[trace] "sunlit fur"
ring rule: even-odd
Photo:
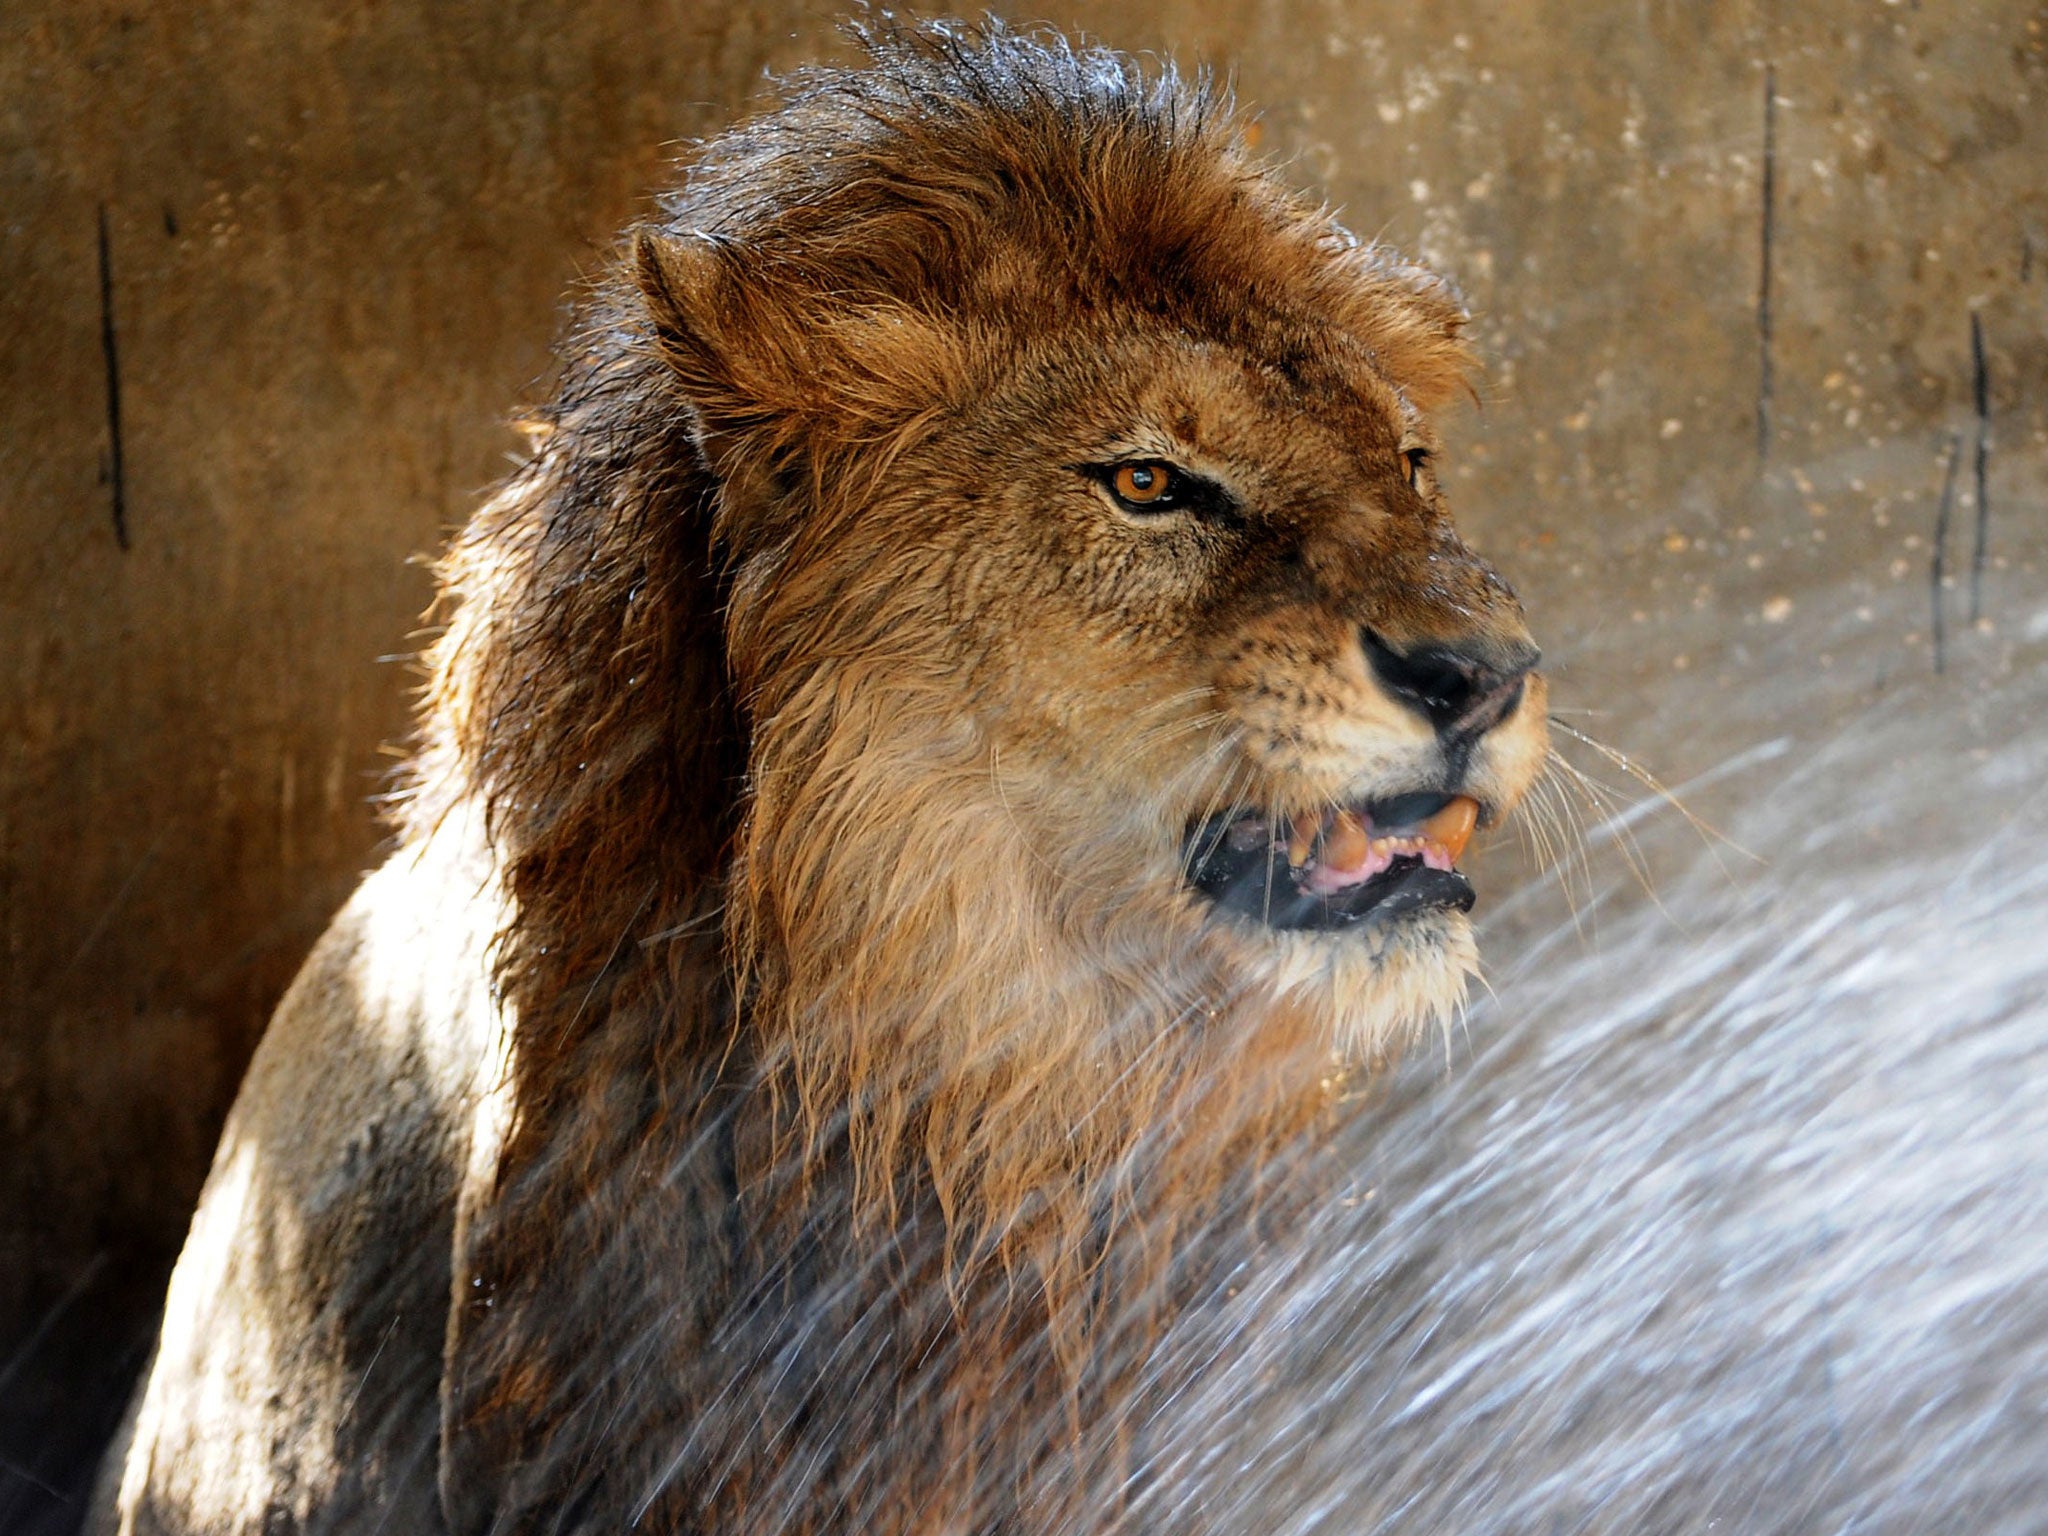
[[[1360,625],[1402,644],[1526,641],[1513,595],[1454,535],[1433,474],[1411,477],[1405,448],[1437,446],[1428,414],[1464,392],[1460,306],[1439,277],[1352,237],[1248,155],[1228,107],[1200,85],[993,28],[883,31],[862,70],[798,76],[786,106],[713,142],[592,305],[529,467],[470,523],[443,566],[449,629],[434,650],[405,836],[420,845],[482,808],[493,875],[513,911],[493,950],[510,1052],[461,1210],[444,1386],[441,1494],[458,1528],[549,1529],[567,1508],[596,1525],[758,1531],[1052,1529],[1133,1450],[1128,1350],[1182,1289],[1179,1236],[1250,1192],[1267,1151],[1316,1127],[1345,1076],[1458,1006],[1475,955],[1464,916],[1431,910],[1363,935],[1282,934],[1212,913],[1180,880],[1184,829],[1232,806],[1276,817],[1375,795],[1457,788],[1506,815],[1544,758],[1542,679],[1461,764],[1370,675]],[[1228,489],[1231,515],[1137,515],[1115,506],[1085,465],[1165,458]]]

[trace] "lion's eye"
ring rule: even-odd
[[[1113,494],[1128,507],[1149,510],[1160,510],[1175,504],[1181,499],[1177,473],[1169,465],[1157,461],[1126,462],[1115,466],[1108,481]]]
[[[1242,527],[1245,519],[1237,502],[1223,485],[1163,460],[1128,460],[1117,462],[1072,465],[1073,469],[1095,482],[1126,513],[1149,519],[1168,513],[1185,514],[1220,527]],[[1162,526],[1172,525],[1172,520],[1161,519]]]
[[[1407,467],[1407,479],[1411,488],[1418,488],[1421,474],[1430,459],[1429,450],[1421,448],[1408,448],[1402,451]]]

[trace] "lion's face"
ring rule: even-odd
[[[930,547],[897,634],[925,635],[933,653],[913,664],[971,675],[964,699],[1015,786],[1006,815],[1044,815],[1072,855],[1069,879],[1167,913],[1174,945],[1198,944],[1246,986],[1263,984],[1314,1001],[1351,1045],[1372,1048],[1388,1022],[1439,1013],[1460,997],[1473,958],[1466,916],[1474,894],[1456,865],[1475,826],[1495,825],[1525,793],[1546,754],[1545,687],[1517,600],[1496,573],[1457,539],[1444,502],[1430,423],[1357,349],[1339,342],[1271,357],[1252,345],[1200,342],[1162,328],[1114,336],[1077,332],[1038,348],[985,396],[893,465],[870,535]]]
[[[1142,176],[1058,147],[1072,125],[1052,122],[1039,187],[1053,210],[1041,223],[1015,180],[926,187],[949,220],[899,222],[884,180],[835,183],[841,225],[812,212],[756,242],[645,242],[641,277],[723,491],[722,529],[738,565],[730,659],[756,703],[759,853],[819,880],[827,856],[856,871],[901,856],[924,903],[915,924],[934,955],[960,935],[996,934],[1051,989],[1107,977],[1165,999],[1173,970],[1204,973],[1230,994],[1304,999],[1355,1050],[1456,1004],[1472,966],[1469,886],[1456,866],[1473,831],[1503,818],[1532,783],[1547,752],[1544,682],[1514,594],[1452,531],[1427,413],[1463,393],[1462,309],[1440,278],[1365,245],[1222,151],[1173,151]],[[1103,210],[1093,240],[1070,241],[1073,210]],[[867,219],[865,244],[820,235]],[[923,871],[957,872],[942,897]]]

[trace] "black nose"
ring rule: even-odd
[[[1475,737],[1507,717],[1520,702],[1526,676],[1540,661],[1540,652],[1528,641],[1474,641],[1460,645],[1427,644],[1397,650],[1369,628],[1361,631],[1365,653],[1382,687],[1424,716],[1441,735]]]

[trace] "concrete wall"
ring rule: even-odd
[[[405,725],[412,633],[430,586],[419,563],[506,464],[509,416],[542,385],[562,299],[599,260],[678,140],[712,131],[760,88],[763,70],[838,51],[826,5],[625,0],[135,6],[31,0],[0,12],[0,1527],[60,1528],[82,1459],[135,1352],[242,1065],[280,988],[379,843],[372,798]],[[1966,741],[1996,737],[2000,680],[2042,659],[2043,476],[2048,460],[2048,14],[2029,4],[1521,0],[1222,5],[1125,0],[1043,13],[1118,44],[1231,67],[1272,148],[1366,231],[1428,255],[1464,283],[1492,373],[1449,458],[1465,524],[1517,579],[1559,670],[1558,699],[1676,780],[1715,765],[1736,745],[1716,721],[1819,734],[1932,667],[1931,538],[1953,450],[1943,716]],[[1970,625],[1980,435],[1992,515]],[[1832,676],[1758,722],[1775,678]]]

